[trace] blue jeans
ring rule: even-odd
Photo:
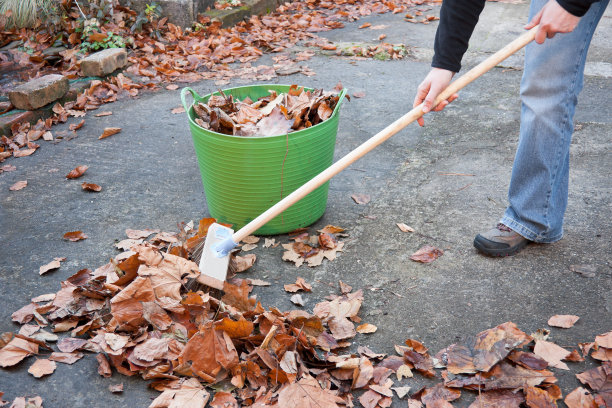
[[[596,27],[610,0],[602,0],[592,5],[572,33],[559,34],[540,45],[534,42],[526,47],[524,70],[520,88],[522,103],[519,143],[514,162],[508,196],[509,203],[501,222],[529,240],[542,243],[550,243],[560,240],[563,235],[563,221],[568,198],[569,160],[570,144],[574,126],[573,119],[578,96],[583,86],[583,75],[586,57],[590,42]],[[531,0],[530,19],[544,6],[547,0]]]

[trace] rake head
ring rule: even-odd
[[[224,282],[226,277],[230,259],[229,253],[237,244],[232,241],[232,236],[234,232],[232,229],[216,223],[213,223],[209,228],[206,237],[199,265],[200,275],[196,280],[200,283],[223,291]]]

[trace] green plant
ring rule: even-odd
[[[104,33],[101,32],[99,23],[97,19],[93,18],[85,21],[81,36],[82,40],[81,47],[81,52],[87,52],[96,51],[109,48],[125,48],[126,43],[123,37],[111,31]]]
[[[59,2],[51,0],[0,0],[0,15],[6,16],[6,27],[9,28],[15,27],[20,28],[29,27],[33,27],[39,19],[43,19],[58,14]]]
[[[141,31],[144,25],[152,23],[161,17],[162,13],[162,9],[160,5],[155,2],[149,3],[151,4],[146,4],[146,8],[136,17],[134,24],[130,28],[132,32]]]

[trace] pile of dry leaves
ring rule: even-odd
[[[590,389],[579,387],[564,398],[569,408],[590,407],[612,407],[612,331],[596,337],[594,343],[581,343],[576,350],[569,351],[547,340],[547,330],[528,335],[509,322],[482,332],[462,344],[450,345],[432,357],[421,342],[411,339],[395,347],[397,355],[386,356],[361,345],[352,353],[346,350],[357,333],[374,333],[377,327],[361,321],[359,314],[364,298],[363,292],[340,282],[340,290],[315,305],[312,314],[302,310],[282,311],[275,307],[265,308],[250,294],[253,285],[268,283],[252,279],[230,278],[221,294],[198,285],[196,279],[200,273],[194,261],[213,219],[202,219],[197,228],[188,223],[178,234],[149,230],[125,230],[128,238],[115,245],[124,252],[96,270],[82,269],[62,283],[59,292],[40,295],[12,315],[13,320],[22,325],[18,334],[5,333],[0,336],[0,367],[10,367],[33,355],[39,356],[27,371],[37,378],[54,373],[57,363],[72,364],[84,357],[84,352],[95,353],[100,376],[110,377],[114,371],[127,376],[139,375],[161,393],[149,406],[155,408],[183,406],[210,407],[353,407],[356,394],[362,407],[371,408],[391,406],[394,396],[408,401],[408,407],[452,407],[451,401],[461,397],[461,389],[478,392],[472,408],[484,406],[545,408],[554,407],[562,395],[554,373],[547,368],[569,369],[564,361],[582,361],[589,355],[603,364],[576,376]],[[317,236],[299,231],[285,248],[307,260],[338,246],[336,234],[342,234],[341,228],[329,226]],[[440,376],[443,382],[410,393],[410,387],[395,382],[413,376],[413,371],[432,378]],[[255,255],[234,256],[232,269],[240,273],[253,265]],[[569,328],[578,320],[578,316],[552,316],[548,325]],[[295,283],[284,285],[287,292],[311,291],[311,285],[299,277]],[[251,236],[243,246],[244,252],[254,248],[260,239]],[[14,402],[42,406],[40,397]],[[111,392],[122,392],[122,384],[109,387]],[[267,238],[264,247],[277,246],[273,239]],[[48,344],[57,342],[57,351]]]
[[[194,110],[197,116],[195,120],[199,126],[221,133],[240,136],[269,136],[282,135],[295,131],[307,128],[327,120],[332,114],[339,100],[338,94],[321,90],[308,91],[296,85],[292,85],[287,93],[277,93],[271,89],[269,95],[261,98],[254,102],[248,97],[241,101],[219,91],[220,95],[213,94],[206,104],[201,102],[194,105]]]

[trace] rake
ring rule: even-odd
[[[215,223],[210,226],[205,241],[199,266],[201,274],[196,280],[200,283],[222,291],[226,277],[230,258],[230,251],[238,245],[240,241],[253,233],[282,212],[342,171],[354,162],[404,128],[424,115],[421,104],[408,112],[313,178],[237,231],[222,225]],[[438,96],[432,106],[437,105],[462,89],[467,85],[531,42],[535,37],[538,25],[514,40],[454,81],[443,91]]]

